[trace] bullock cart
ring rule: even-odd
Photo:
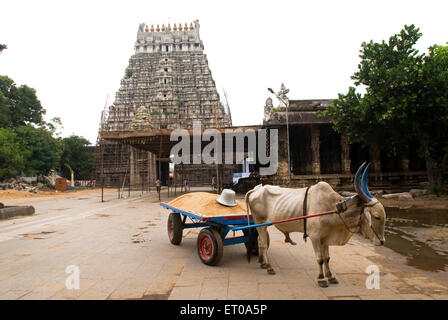
[[[182,238],[184,229],[197,228],[202,228],[197,237],[197,253],[202,262],[207,265],[217,265],[220,261],[222,257],[224,248],[226,246],[244,243],[247,248],[251,248],[253,254],[258,255],[258,234],[256,230],[249,232],[250,229],[262,226],[267,226],[280,223],[322,215],[336,213],[337,210],[284,220],[277,221],[260,224],[254,224],[252,216],[247,216],[246,206],[237,200],[237,205],[233,207],[227,207],[215,202],[219,195],[205,192],[193,192],[181,196],[167,203],[160,203],[161,206],[171,211],[168,218],[167,225],[168,236],[170,241],[173,245],[180,245]],[[242,231],[242,235],[234,236],[236,231]],[[233,230],[233,237],[228,235]]]
[[[237,205],[233,207],[227,207],[217,203],[218,194],[202,192],[195,192],[185,194],[167,203],[160,203],[161,206],[171,211],[168,218],[167,227],[168,235],[170,242],[174,245],[179,245],[182,240],[183,230],[193,228],[202,228],[197,237],[197,249],[198,255],[202,262],[207,265],[217,265],[222,258],[224,246],[232,245],[242,243],[248,246],[250,241],[252,241],[254,254],[258,254],[257,250],[258,244],[256,232],[249,232],[238,228],[253,225],[253,220],[250,216],[249,224],[245,205],[237,200]],[[242,230],[243,234],[238,236],[229,236],[230,231],[237,231]]]

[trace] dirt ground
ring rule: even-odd
[[[63,192],[55,191],[46,191],[38,193],[37,194],[25,191],[9,190],[0,190],[0,201],[5,205],[13,205],[19,203],[24,203],[40,201],[45,201],[54,199],[76,197],[78,196],[98,194],[99,196],[101,193],[101,188],[95,188],[93,189],[87,189],[68,191]],[[104,189],[104,193],[116,192],[116,189]]]

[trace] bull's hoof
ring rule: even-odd
[[[318,280],[318,283],[319,287],[325,288],[328,287],[328,282],[325,280]]]
[[[338,280],[337,279],[333,277],[334,278],[329,278],[328,280],[330,284],[339,284]]]
[[[271,268],[267,270],[267,273],[271,275],[275,275],[277,273],[274,271],[275,270]]]
[[[263,269],[267,269],[268,267],[269,266],[265,263],[263,263],[259,266]]]
[[[296,243],[292,240],[291,239],[288,233],[285,237],[285,243],[290,243],[292,245],[296,245]]]

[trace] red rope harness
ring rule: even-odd
[[[272,224],[275,224],[287,222],[296,220],[305,219],[313,217],[327,215],[337,213],[337,210],[333,210],[331,211],[325,212],[313,214],[311,215],[297,217],[288,219],[280,220],[272,222]]]

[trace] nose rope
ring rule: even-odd
[[[383,239],[382,241],[376,232],[371,225],[370,227],[377,238],[380,242],[382,245],[383,243]]]
[[[383,242],[378,235],[372,226],[371,224],[370,227],[373,232],[377,238],[380,242],[380,243],[384,243]],[[366,207],[364,206],[361,212],[361,214],[365,212],[364,211]]]

